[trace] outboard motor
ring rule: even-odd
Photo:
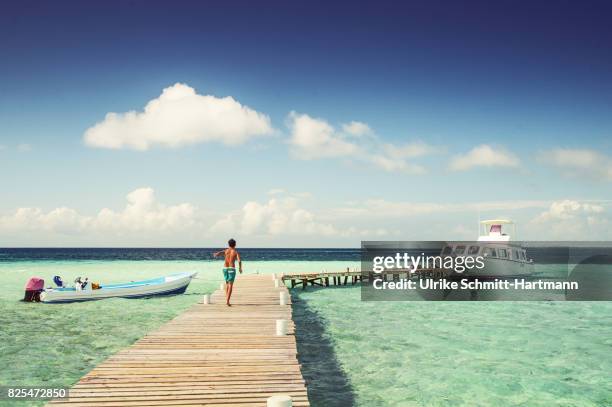
[[[53,277],[53,280],[57,287],[60,288],[64,287],[64,285],[63,281],[61,277],[56,275],[56,276]]]
[[[31,277],[26,284],[25,289],[24,301],[29,302],[40,302],[40,294],[44,288],[44,279],[37,277]]]

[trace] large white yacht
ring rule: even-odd
[[[449,242],[442,248],[441,256],[473,257],[483,256],[485,267],[481,269],[473,268],[462,273],[467,277],[502,277],[523,276],[533,274],[533,260],[527,258],[527,252],[520,242],[511,242],[511,237],[504,229],[511,225],[515,236],[516,230],[514,222],[504,219],[481,220],[479,227],[479,236],[477,242]]]

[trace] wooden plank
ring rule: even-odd
[[[288,289],[283,286],[276,288],[270,275],[250,275],[237,277],[232,298],[232,307],[225,306],[223,290],[217,290],[211,297],[212,304],[196,304],[154,332],[148,334],[129,347],[113,355],[96,367],[71,388],[69,398],[51,400],[50,405],[64,405],[68,407],[163,406],[265,406],[268,397],[279,394],[292,395],[294,406],[309,406],[306,386],[297,358],[297,351],[290,303],[284,306],[279,305],[279,293]],[[288,319],[288,336],[276,336],[276,319]]]

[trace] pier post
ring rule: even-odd
[[[225,289],[225,283],[221,282],[223,283],[220,283],[220,289],[223,290]]]
[[[285,319],[280,319],[276,320],[276,336],[283,336],[287,335],[288,329],[288,321]]]
[[[210,304],[211,296],[210,294],[205,294],[203,298],[203,303],[206,304]]]
[[[283,291],[281,291],[279,295],[279,300],[280,300],[279,304],[282,306],[287,305],[288,301],[288,296],[287,292]]]
[[[274,282],[274,284],[275,288],[279,288],[280,286],[280,281],[279,279],[275,279]]]
[[[292,407],[292,399],[290,396],[286,395],[274,395],[276,396],[272,396],[267,399],[267,407]]]

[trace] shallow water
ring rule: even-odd
[[[301,354],[305,377],[309,378],[313,406],[342,406],[353,400],[359,406],[612,406],[612,302],[360,302],[360,288],[342,287],[294,292],[300,303],[297,307],[307,323],[299,327],[302,331],[319,324],[323,326],[320,342],[330,344],[331,352],[321,358],[308,353]],[[321,371],[317,373],[317,358],[335,361],[348,384],[337,386],[344,381],[335,376],[335,389]],[[302,332],[302,343],[313,340],[308,333]]]
[[[0,350],[0,385],[60,387],[69,386],[110,355],[128,346],[147,333],[155,329],[198,301],[203,294],[216,290],[222,280],[221,262],[215,261],[32,261],[0,262]],[[179,272],[197,270],[198,278],[192,282],[184,295],[138,299],[115,299],[65,304],[22,303],[24,285],[30,276],[44,277],[46,286],[51,286],[53,275],[61,275],[66,283],[70,283],[78,276],[88,276],[90,280],[107,283],[140,280]],[[290,271],[315,271],[324,268],[340,270],[350,262],[326,262],[308,261],[302,262],[257,261],[245,263],[245,273],[278,273]],[[45,404],[32,402],[9,402],[0,400],[0,406],[15,405],[20,406]]]
[[[314,407],[351,405],[368,406],[612,406],[612,303],[510,302],[467,303],[415,302],[361,302],[359,287],[313,289],[309,286],[307,291],[295,290],[296,303],[294,314],[298,323],[301,357]],[[221,280],[220,262],[200,261],[34,261],[0,262],[0,327],[0,384],[26,386],[70,386],[102,360],[133,342],[199,300],[202,294],[216,290]],[[70,304],[29,304],[21,302],[25,280],[34,275],[44,277],[48,286],[56,273],[71,281],[77,276],[88,276],[91,281],[112,282],[136,280],[189,270],[200,272],[185,295],[144,299],[116,299]],[[358,267],[358,263],[347,261],[245,261],[245,271],[250,273],[331,270]],[[17,406],[45,404],[21,402]],[[12,404],[0,401],[1,406]]]

